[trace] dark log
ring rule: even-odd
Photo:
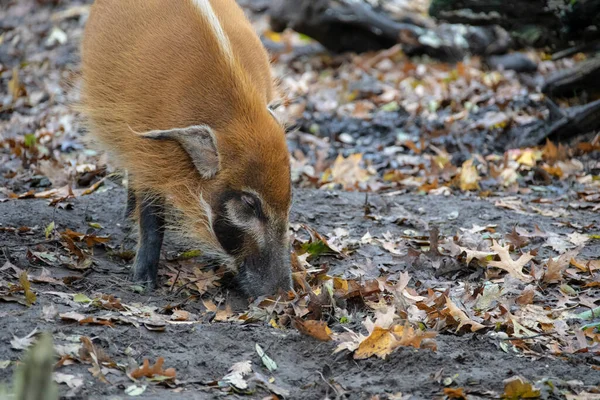
[[[432,0],[429,11],[431,17],[451,23],[462,23],[472,25],[485,25],[496,24],[511,32],[513,38],[519,46],[534,46],[538,47],[548,45],[567,47],[567,40],[589,41],[599,37],[600,32],[597,27],[600,23],[600,0],[582,0],[571,2],[559,0]]]
[[[271,27],[277,33],[289,28],[315,39],[331,51],[337,53],[348,51],[363,52],[388,48],[400,42],[406,54],[426,54],[430,56],[447,60],[461,60],[466,53],[479,54],[494,54],[506,51],[510,44],[510,36],[500,27],[469,27],[444,24],[431,29],[417,24],[417,22],[409,19],[401,21],[393,19],[384,12],[374,9],[366,1],[334,0],[274,0],[270,7]]]
[[[600,100],[595,101],[582,106],[571,107],[564,110],[559,109],[554,103],[548,101],[552,118],[547,122],[537,122],[528,127],[520,128],[511,143],[510,147],[518,148],[534,146],[543,144],[547,139],[560,142],[565,141],[579,135],[600,130]]]
[[[519,72],[533,72],[537,71],[537,64],[525,55],[521,53],[517,52],[513,53],[502,55],[491,56],[486,59],[486,62],[490,68],[495,69],[513,70]]]
[[[600,91],[600,56],[598,56],[579,63],[571,69],[559,71],[548,77],[542,89],[543,93],[552,96],[574,96],[584,91],[591,92]]]

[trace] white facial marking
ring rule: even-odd
[[[204,17],[211,28],[220,47],[223,53],[228,59],[232,59],[233,55],[230,43],[228,38],[222,27],[220,22],[211,5],[209,0],[192,0],[193,4],[197,7],[203,17]]]
[[[249,217],[246,213],[241,212],[238,205],[236,205],[232,202],[228,202],[225,207],[226,209],[227,219],[234,225],[252,236],[261,249],[264,247],[266,243],[264,229],[262,223],[254,216]]]

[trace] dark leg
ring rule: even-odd
[[[136,197],[131,184],[131,177],[128,173],[127,195],[127,200],[126,209],[124,217],[126,220],[130,220],[134,215],[136,208]]]
[[[152,200],[148,197],[142,197],[139,210],[139,237],[138,248],[134,265],[134,280],[145,285],[149,288],[156,288],[160,253],[164,235],[164,213],[163,206],[160,200],[154,199]]]

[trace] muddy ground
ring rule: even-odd
[[[169,325],[165,332],[153,332],[142,326],[116,325],[112,328],[101,326],[80,326],[58,320],[47,322],[41,316],[44,305],[54,303],[59,312],[73,311],[73,303],[48,292],[84,293],[90,296],[98,292],[114,294],[125,303],[144,303],[161,307],[186,300],[184,294],[175,295],[166,287],[150,295],[136,294],[127,282],[128,264],[97,249],[94,268],[83,275],[61,267],[51,267],[52,277],[83,276],[69,286],[46,284],[34,284],[39,300],[30,309],[15,303],[0,303],[3,325],[0,336],[0,360],[18,360],[23,352],[11,350],[9,343],[13,336],[23,337],[35,329],[51,331],[55,337],[81,335],[96,338],[96,343],[116,362],[126,362],[128,356],[134,355],[136,359],[164,357],[166,366],[176,368],[178,380],[191,383],[181,385],[181,392],[155,385],[148,387],[142,398],[217,398],[227,395],[202,384],[222,378],[233,363],[248,359],[260,370],[261,362],[253,347],[259,343],[280,366],[273,374],[275,384],[290,391],[291,399],[313,399],[336,398],[341,387],[349,399],[365,399],[377,394],[382,396],[402,393],[412,399],[442,398],[443,378],[453,377],[453,386],[463,387],[473,399],[496,397],[503,389],[503,380],[517,374],[532,380],[579,381],[588,386],[600,385],[600,373],[590,368],[591,356],[549,357],[533,358],[500,349],[498,340],[482,334],[439,335],[437,352],[402,348],[385,360],[375,359],[356,361],[346,353],[332,354],[333,345],[309,338],[292,329],[280,331],[264,323],[240,324],[201,322],[191,325]],[[414,227],[413,223],[398,225],[386,220],[394,203],[420,224],[428,224],[449,235],[460,227],[496,223],[500,231],[510,231],[516,222],[531,231],[536,223],[542,229],[555,229],[556,219],[540,216],[525,216],[494,206],[492,199],[420,196],[416,195],[370,196],[369,202],[383,219],[376,221],[364,217],[365,194],[296,189],[291,223],[307,223],[321,232],[330,232],[340,226],[357,235],[389,231],[396,234]],[[131,247],[134,242],[121,227],[125,190],[110,182],[105,191],[74,200],[72,210],[49,207],[47,200],[12,200],[0,204],[0,220],[5,227],[37,226],[33,234],[0,233],[3,262],[7,260],[23,268],[40,269],[40,264],[27,261],[26,250],[45,251],[57,245],[45,242],[43,228],[53,221],[57,226],[85,232],[91,220],[107,228],[100,232],[111,236],[111,245]],[[101,383],[87,372],[88,365],[75,364],[61,368],[62,372],[82,376],[85,382],[74,398],[124,398],[123,389],[132,383],[125,375],[107,375],[110,384]],[[367,255],[400,270],[405,270],[422,280],[434,271],[387,260],[382,251]],[[364,264],[363,256],[356,254],[344,260],[331,260],[334,271],[347,271]],[[570,222],[583,224],[600,223],[599,213],[573,212]],[[192,300],[182,308],[198,315],[205,314],[202,303]],[[244,308],[243,300],[236,292],[223,289],[239,308]],[[0,381],[7,381],[12,374],[14,366],[0,371]],[[590,257],[600,255],[599,246],[587,247]],[[250,398],[268,397],[268,391],[259,391]],[[177,247],[170,241],[165,250],[167,254]],[[66,395],[68,388],[61,384],[61,392]]]
[[[436,352],[426,348],[400,347],[383,359],[375,357],[359,360],[347,351],[333,353],[338,343],[318,341],[285,324],[281,310],[270,314],[249,304],[227,277],[217,282],[205,260],[181,261],[182,252],[191,251],[174,237],[167,237],[159,272],[163,285],[153,293],[142,293],[128,279],[136,242],[135,232],[124,218],[125,188],[103,156],[86,148],[80,116],[70,107],[78,98],[79,45],[91,0],[1,0],[0,5],[0,322],[0,385],[10,382],[24,353],[23,338],[33,332],[51,331],[61,360],[54,370],[64,379],[59,386],[63,398],[88,399],[128,398],[126,391],[136,384],[140,399],[230,398],[351,399],[442,399],[464,390],[468,399],[502,398],[507,378],[521,376],[541,389],[540,397],[551,399],[600,391],[600,363],[597,327],[582,333],[583,321],[562,320],[563,312],[577,313],[599,306],[598,264],[591,264],[600,258],[600,190],[600,142],[595,131],[575,142],[589,141],[585,147],[512,149],[509,143],[527,135],[527,124],[544,125],[547,111],[537,87],[548,73],[570,66],[578,60],[541,61],[538,73],[530,75],[485,70],[476,60],[459,67],[404,57],[400,52],[330,56],[291,32],[279,36],[267,31],[263,14],[251,15],[259,33],[275,57],[274,71],[289,92],[286,103],[276,111],[291,119],[288,136],[295,187],[291,221],[296,246],[306,244],[305,224],[342,249],[343,256],[319,256],[310,259],[312,292],[326,290],[314,270],[325,270],[327,279],[342,277],[353,283],[375,279],[396,284],[405,271],[411,279],[409,297],[393,299],[389,292],[376,294],[381,302],[405,301],[397,319],[409,321],[421,331],[438,331]],[[526,266],[524,282],[515,282],[503,270],[487,268],[488,258],[467,264],[458,244],[470,251],[489,249],[492,238],[511,248],[511,262],[531,252],[535,260]],[[361,323],[378,312],[373,297],[362,303],[355,298],[337,306],[341,314],[306,318],[326,321],[334,333],[367,331]],[[273,379],[270,383],[252,383],[250,392],[218,384],[234,364],[250,360],[254,372]],[[135,382],[126,374],[146,359],[153,363],[162,356],[165,368],[175,368],[177,380],[159,383],[143,379]],[[474,334],[441,304],[406,318],[405,311],[448,295],[471,318],[485,324]],[[106,354],[103,382],[74,347],[82,337],[90,337],[95,348]],[[182,276],[195,265],[204,265],[209,285],[192,291]],[[550,261],[577,247],[574,264],[585,265],[577,271],[568,258],[556,278],[548,278]],[[473,310],[475,305],[494,284],[499,291],[490,308]],[[520,336],[509,313],[528,323],[534,335],[511,343]],[[19,279],[25,270],[37,299],[29,305]],[[258,343],[279,367],[269,372],[254,348]],[[530,236],[512,235],[528,243],[520,249],[506,237],[516,227]],[[436,256],[430,248],[436,228],[446,248]],[[107,306],[126,305],[128,309],[109,310],[95,301],[105,295],[114,296]],[[514,299],[524,291],[527,282],[532,298],[517,306]],[[73,313],[95,317],[94,324],[73,322]],[[241,319],[248,309],[262,313],[263,318]],[[339,153],[348,158],[348,164],[334,162]],[[188,314],[176,321],[174,309]],[[576,98],[560,104],[579,104]],[[55,195],[39,195],[51,189]]]

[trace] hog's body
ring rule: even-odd
[[[251,295],[268,294],[277,290],[290,288],[290,274],[287,229],[291,195],[289,158],[283,129],[267,109],[274,92],[267,54],[242,11],[233,0],[96,0],[91,10],[82,46],[83,104],[92,136],[110,155],[113,162],[128,173],[133,198],[137,200],[140,240],[135,265],[136,280],[155,284],[166,214],[176,216],[176,229],[199,243],[207,253],[219,258],[233,268],[239,268],[242,287]]]

